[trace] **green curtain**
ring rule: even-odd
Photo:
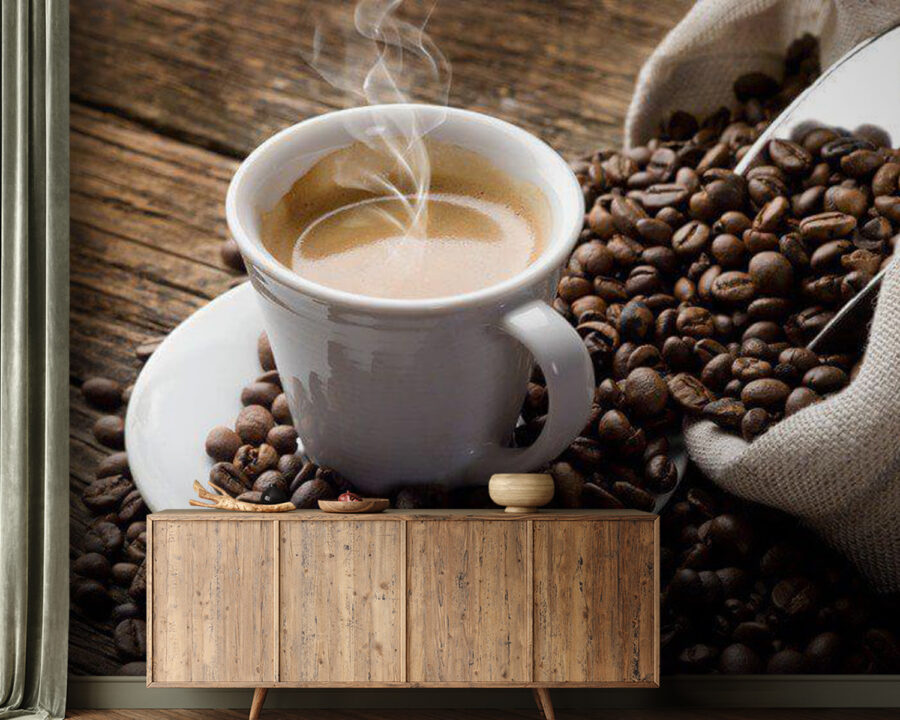
[[[68,264],[68,3],[64,0],[2,0],[2,254],[0,258],[0,717],[62,718],[65,711],[68,629]]]

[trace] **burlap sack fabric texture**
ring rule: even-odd
[[[886,273],[861,370],[852,384],[837,395],[788,417],[750,444],[706,421],[688,423],[685,430],[689,454],[708,477],[733,494],[787,511],[819,533],[822,538],[846,555],[880,592],[900,592],[900,261],[894,259]],[[633,146],[656,134],[660,119],[676,108],[705,112],[733,102],[732,81],[746,71],[761,70],[778,77],[785,50],[792,40],[807,32],[819,36],[824,69],[858,43],[900,22],[900,3],[896,0],[700,0],[650,57],[640,75],[626,122],[626,141]],[[896,90],[896,69],[884,69],[889,79]]]

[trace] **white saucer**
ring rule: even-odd
[[[134,387],[126,416],[126,448],[134,481],[151,511],[188,508],[190,499],[196,498],[191,485],[195,479],[205,484],[212,464],[205,452],[205,439],[210,429],[217,425],[231,426],[241,408],[240,390],[263,372],[257,357],[257,339],[262,330],[262,318],[254,291],[248,281],[223,294],[196,312],[176,328],[155,351],[141,372]],[[670,455],[678,470],[679,484],[688,460],[680,437],[669,437],[672,444]],[[657,512],[666,504],[672,492],[658,497],[654,508]]]
[[[134,481],[151,511],[188,508],[188,500],[196,497],[191,486],[194,480],[206,483],[212,462],[204,450],[206,435],[214,425],[232,425],[241,408],[240,389],[263,373],[257,357],[257,340],[262,328],[261,314],[251,285],[248,281],[219,296],[180,324],[153,353],[141,372],[134,387],[126,416],[126,448]]]

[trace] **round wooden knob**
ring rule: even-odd
[[[554,497],[554,484],[552,476],[548,474],[511,474],[496,474],[491,477],[489,483],[489,494],[492,500],[499,505],[505,506],[505,512],[522,513],[535,512],[537,508],[546,504]]]

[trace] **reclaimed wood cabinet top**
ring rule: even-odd
[[[364,513],[327,513],[314,509],[277,513],[247,513],[219,510],[166,510],[150,515],[149,520],[260,521],[375,521],[388,519],[402,521],[443,520],[457,521],[476,520],[517,521],[531,520],[610,521],[655,521],[658,516],[654,514],[630,509],[613,510],[605,509],[547,509],[531,513],[507,513],[502,509],[388,509],[383,512],[370,514]]]

